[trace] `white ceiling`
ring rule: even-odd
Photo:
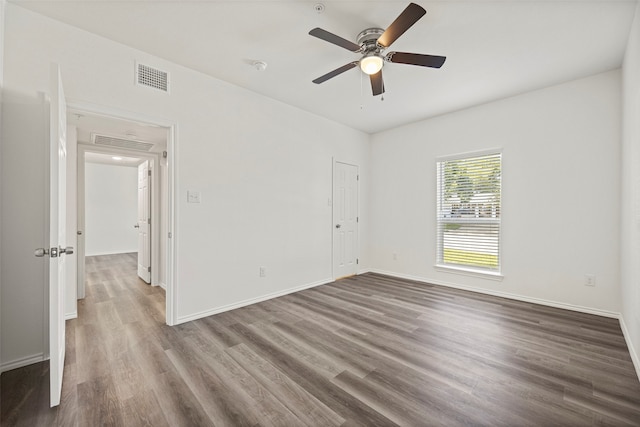
[[[358,55],[308,35],[312,28],[319,27],[353,41],[361,30],[376,26],[385,28],[407,7],[408,1],[323,1],[325,12],[319,15],[315,10],[316,1],[215,1],[133,1],[111,0],[53,1],[9,0],[26,8],[286,103],[366,132],[373,133],[411,122],[620,67],[636,5],[636,0],[494,1],[417,1],[428,13],[394,43],[390,50],[448,56],[441,70],[400,64],[386,64],[383,70],[386,90],[384,101],[372,96],[369,82],[357,68],[317,86],[311,80],[356,59]],[[266,71],[257,71],[250,64],[257,59],[268,63]]]
[[[135,167],[141,163],[144,159],[139,158],[135,157],[117,156],[112,154],[98,153],[92,152],[85,152],[85,162],[94,163],[114,165],[122,166]]]

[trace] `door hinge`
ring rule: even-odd
[[[168,232],[168,238],[172,238],[172,233],[170,232]]]
[[[357,181],[359,181],[359,175],[357,175]]]
[[[151,218],[148,218],[147,221],[148,224],[151,224]]]
[[[360,223],[359,222],[359,217],[356,217],[356,222]]]
[[[147,270],[150,274],[151,271],[151,269],[150,265],[147,269]]]
[[[153,174],[152,173],[151,169],[148,169],[148,175],[149,177]]]
[[[356,264],[359,264],[359,259],[356,259]]]

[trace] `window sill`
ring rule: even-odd
[[[468,268],[436,264],[434,268],[438,271],[449,273],[466,275],[471,276],[498,281],[502,281],[504,277],[501,273],[495,272],[485,271]]]

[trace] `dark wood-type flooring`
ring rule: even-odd
[[[640,386],[617,320],[561,310],[373,274],[362,275],[174,327],[164,325],[164,292],[136,279],[135,255],[89,257],[87,296],[79,305],[79,318],[67,322],[67,355],[61,406],[48,409],[48,363],[41,363],[4,373],[1,377],[1,425],[48,426],[358,426],[418,425],[449,426],[539,426],[640,425]]]

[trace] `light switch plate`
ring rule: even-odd
[[[188,190],[187,193],[187,203],[199,203],[201,202],[200,193],[199,191],[192,190]]]

